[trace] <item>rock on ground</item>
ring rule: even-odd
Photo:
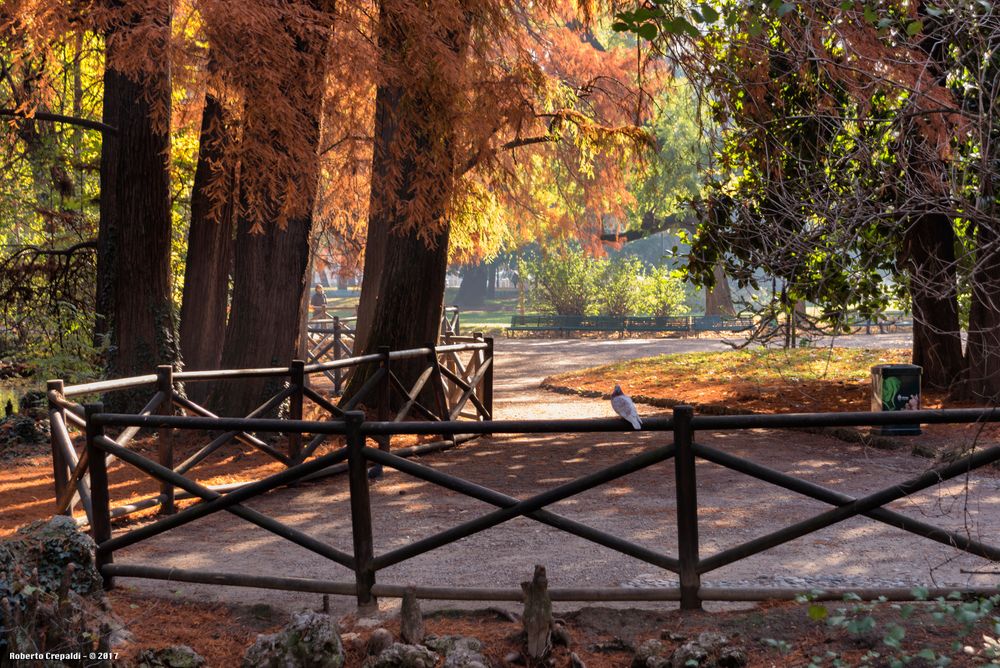
[[[419,645],[410,645],[396,642],[375,657],[370,657],[365,664],[366,668],[434,668],[437,664],[439,655],[426,647]]]
[[[745,650],[741,647],[731,643],[729,638],[721,633],[705,632],[698,635],[696,640],[686,642],[675,650],[671,658],[673,666],[696,666],[708,668],[741,668],[747,665],[748,659]]]
[[[105,651],[125,637],[121,623],[112,613],[103,592],[101,579],[94,562],[94,543],[87,535],[79,532],[72,518],[57,516],[51,520],[34,522],[22,528],[13,536],[0,542],[0,625],[7,630],[0,634],[0,657],[12,652],[50,652],[87,654],[93,651]]]
[[[328,615],[310,611],[306,611],[294,615],[291,623],[277,633],[265,635],[258,635],[257,640],[246,651],[243,662],[244,668],[342,668],[346,660],[338,629],[333,619]]]
[[[57,516],[48,521],[37,521],[23,527],[10,539],[0,542],[0,588],[11,581],[17,568],[27,575],[37,568],[39,585],[46,593],[54,593],[58,590],[67,567],[71,563],[76,566],[70,586],[80,596],[103,598],[101,577],[96,568],[94,557],[95,544],[88,535],[79,531],[74,519],[64,516]]]
[[[660,640],[652,639],[644,642],[638,647],[630,668],[671,668],[671,652],[667,644]]]
[[[166,648],[155,650],[150,649],[142,651],[137,658],[137,668],[199,668],[205,665],[206,660],[187,645],[174,645]]]
[[[483,646],[481,641],[473,637],[455,636],[429,636],[423,644],[435,652],[445,656],[444,668],[486,668],[489,664],[487,659],[482,653]]]
[[[654,639],[643,642],[638,648],[631,664],[631,668],[742,668],[747,665],[748,658],[744,649],[738,645],[731,643],[729,638],[721,633],[705,632],[698,635],[697,639],[688,641],[673,650],[664,641]]]

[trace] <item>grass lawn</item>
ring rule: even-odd
[[[650,403],[665,405],[680,403],[764,412],[792,412],[868,410],[870,406],[870,367],[879,364],[909,362],[909,350],[835,348],[802,348],[793,350],[773,349],[748,349],[719,352],[675,354],[633,360],[562,374],[546,379],[545,386],[590,395],[609,395],[616,383],[638,400],[651,399]],[[936,407],[940,398],[924,396],[924,407]]]

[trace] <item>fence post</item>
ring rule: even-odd
[[[103,566],[113,563],[113,553],[102,551],[101,544],[111,539],[111,522],[108,477],[107,477],[106,452],[96,445],[96,439],[104,434],[104,428],[93,423],[92,416],[103,412],[103,403],[85,405],[86,435],[86,447],[89,464],[92,504],[91,532],[96,545],[95,565],[102,576],[104,590],[111,590],[114,585],[113,578],[102,573]]]
[[[157,378],[156,386],[158,391],[164,394],[165,398],[156,412],[161,415],[168,415],[172,414],[173,370],[171,365],[159,365],[156,372]],[[172,430],[165,428],[159,428],[157,434],[158,463],[168,468],[173,469],[173,445]],[[165,515],[176,513],[175,502],[175,491],[173,485],[165,481],[160,481],[160,492],[162,500],[159,513]]]
[[[379,399],[376,419],[380,421],[389,421],[391,413],[391,371],[390,346],[380,346],[377,353],[382,357],[381,366],[384,372],[384,378],[380,389],[381,393]],[[382,435],[375,438],[381,451],[390,452],[391,435]],[[372,478],[380,478],[383,474],[383,464],[377,463],[372,470]]]
[[[365,436],[359,431],[364,418],[364,411],[350,411],[345,414],[350,500],[358,608],[369,609],[377,606],[377,601],[370,591],[375,583],[375,571],[372,563],[374,559],[371,513],[367,471],[367,462],[362,451],[365,445]]]
[[[452,329],[455,336],[460,336],[460,309],[458,305],[454,305],[455,310],[455,314],[452,326]]]
[[[692,447],[693,439],[692,418],[694,409],[690,406],[676,406],[673,411],[673,424],[675,451],[674,459],[675,467],[676,501],[680,589],[682,610],[702,610],[702,605],[699,597],[700,575],[698,571],[699,557],[698,530],[698,514],[695,459]]]
[[[444,384],[444,379],[441,369],[435,344],[430,343],[425,346],[430,349],[430,363],[433,369],[430,381],[433,385],[431,389],[433,394],[439,418],[442,422],[449,419],[449,412],[447,396]],[[441,433],[441,441],[451,440],[448,434]]]
[[[305,361],[296,359],[292,363],[289,369],[290,377],[290,383],[295,392],[290,396],[289,413],[289,420],[303,420],[303,403],[305,376],[304,371]],[[288,456],[292,464],[298,461],[301,454],[302,433],[297,431],[288,432]]]
[[[494,337],[486,337],[485,340],[487,347],[485,351],[485,358],[489,365],[485,373],[483,381],[483,391],[482,402],[489,415],[488,420],[494,420],[494,368],[495,364]]]
[[[387,421],[390,409],[391,395],[391,363],[390,356],[391,348],[388,346],[378,346],[378,353],[381,358],[380,366],[384,372],[381,387],[381,395],[378,401],[378,410],[377,419],[380,421]]]
[[[66,459],[62,448],[57,441],[57,435],[55,429],[51,426],[53,414],[57,413],[61,415],[65,425],[65,410],[48,397],[48,411],[50,418],[50,443],[52,451],[52,455],[55,495],[55,501],[58,502],[67,486],[69,477],[68,472],[69,463]],[[64,383],[62,379],[48,380],[46,384],[47,394],[54,391],[62,396],[64,389]],[[69,505],[61,514],[72,516],[72,499]]]
[[[334,338],[334,361],[339,361],[341,353],[341,326],[339,316],[333,316]],[[341,396],[341,388],[342,378],[341,369],[338,367],[334,369],[334,396]],[[316,362],[320,362],[317,358]]]

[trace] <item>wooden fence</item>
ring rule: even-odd
[[[306,327],[307,341],[307,362],[315,365],[354,356],[357,317],[324,316],[309,320]],[[443,309],[439,341],[446,344],[457,343],[470,340],[461,338],[460,309],[456,306],[448,306]],[[350,368],[335,367],[321,372],[332,385],[334,396],[340,396],[351,372]]]
[[[645,418],[642,430],[665,434],[663,443],[606,467],[522,500],[369,445],[400,434],[526,434],[635,433],[620,419],[521,420],[517,421],[433,422],[366,421],[363,412],[349,411],[339,420],[326,422],[172,416],[107,414],[94,405],[88,407],[86,455],[91,462],[92,526],[97,546],[97,560],[107,588],[120,576],[290,590],[355,596],[359,605],[368,607],[378,596],[402,597],[405,585],[377,583],[376,575],[383,569],[519,517],[525,517],[679,575],[679,588],[577,588],[549,590],[553,600],[624,601],[679,601],[683,609],[699,609],[703,600],[735,601],[789,599],[808,592],[822,600],[836,600],[851,592],[867,599],[913,600],[912,589],[827,589],[820,593],[784,588],[722,588],[701,586],[703,574],[860,515],[990,560],[1000,560],[1000,548],[885,508],[888,504],[1000,460],[1000,445],[982,449],[951,463],[857,498],[701,444],[695,438],[700,431],[868,426],[904,423],[963,423],[1000,421],[1000,410],[953,410],[892,413],[834,413],[718,416],[694,416],[691,407],[676,407],[671,418]],[[229,430],[233,433],[288,432],[345,435],[345,447],[309,460],[296,459],[288,469],[224,494],[185,478],[181,472],[134,452],[104,434],[107,427]],[[188,570],[115,562],[115,552],[207,515],[224,510],[334,562],[353,573],[353,582]],[[830,505],[830,510],[707,556],[700,553],[697,459],[702,459]],[[675,483],[677,555],[593,528],[547,509],[551,505],[627,475],[671,461]],[[388,466],[419,479],[497,507],[492,511],[379,555],[374,552],[368,464]],[[345,462],[348,469],[353,545],[333,547],[247,507],[244,502]],[[118,457],[170,488],[176,487],[202,502],[146,525],[124,531],[113,531],[105,460]],[[520,589],[436,587],[416,586],[416,596],[428,599],[473,600],[522,600]],[[965,595],[991,596],[1000,593],[998,588],[958,588]],[[932,598],[956,590],[929,587]]]
[[[453,343],[403,351],[381,350],[378,354],[350,357],[315,365],[295,360],[290,367],[236,370],[176,372],[169,366],[158,367],[156,374],[70,386],[57,379],[47,383],[56,507],[56,513],[71,514],[80,503],[92,527],[94,520],[93,488],[103,479],[103,469],[95,471],[89,449],[78,452],[68,429],[73,426],[88,434],[95,428],[86,407],[71,400],[75,398],[151,386],[154,394],[136,417],[172,414],[179,411],[218,435],[180,463],[174,463],[173,439],[162,432],[157,440],[157,462],[182,477],[233,441],[252,447],[291,469],[314,460],[316,451],[336,432],[303,430],[292,427],[272,430],[286,434],[284,451],[258,437],[254,429],[223,427],[232,422],[185,397],[178,384],[257,377],[280,379],[285,387],[241,420],[253,423],[287,403],[287,420],[264,421],[268,424],[301,424],[304,402],[310,401],[329,415],[330,422],[342,425],[346,415],[376,396],[381,399],[379,421],[402,422],[417,416],[422,420],[461,425],[492,418],[493,405],[493,340],[478,333]],[[378,367],[356,395],[339,406],[306,383],[309,376],[333,370],[348,370],[371,364]],[[160,505],[162,512],[172,513],[176,499],[192,498],[192,490],[162,482],[159,495],[110,509],[110,516],[115,518]],[[408,456],[444,449],[471,437],[459,432],[442,432],[441,440],[397,450],[397,455]],[[427,364],[411,387],[407,387],[392,369],[394,361],[421,359]],[[124,428],[113,441],[115,447],[125,450],[141,429],[136,425]],[[228,493],[249,484],[244,482],[211,487],[212,494]],[[311,478],[347,470],[333,465],[311,471]],[[394,394],[400,409],[391,415],[387,409]],[[422,397],[432,396],[432,406],[423,405]],[[388,436],[381,443],[388,448]],[[328,422],[310,422],[318,426]]]

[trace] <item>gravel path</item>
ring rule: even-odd
[[[968,575],[960,570],[996,570],[984,561],[871,521],[856,518],[706,575],[705,584],[753,584],[759,586],[839,586],[935,584],[1000,585],[997,575]],[[546,564],[551,586],[669,586],[672,574],[525,519],[518,519],[379,572],[380,583],[511,587],[529,577],[534,563]],[[608,435],[496,436],[422,459],[425,464],[518,497],[527,496],[601,468],[663,442],[665,436],[639,432]],[[537,386],[546,375],[610,361],[670,352],[724,349],[724,343],[710,339],[588,340],[515,339],[497,341],[497,413],[500,418],[611,416],[607,402],[543,392]],[[350,572],[240,520],[216,514],[116,554],[116,562],[351,581]],[[862,495],[924,471],[928,461],[898,453],[866,449],[819,435],[756,430],[739,433],[705,433],[701,442],[853,495]],[[698,462],[701,550],[706,555],[825,510],[827,506],[707,463]],[[557,504],[553,511],[669,553],[676,553],[672,466],[661,464]],[[488,506],[391,471],[372,487],[376,553],[385,552],[482,514]],[[891,506],[898,511],[993,542],[1000,533],[1000,478],[978,476],[970,481],[958,479]],[[250,506],[349,551],[351,527],[346,479],[337,477],[257,498]],[[319,596],[285,592],[128,580],[131,587],[238,603],[265,602],[289,609],[317,605]],[[842,339],[838,345],[907,345],[900,334]],[[333,596],[334,612],[351,612],[353,601]],[[655,414],[657,409],[639,406],[642,413]]]

